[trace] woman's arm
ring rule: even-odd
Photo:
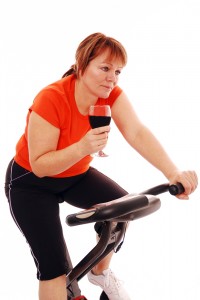
[[[29,119],[28,130],[28,140],[29,158],[32,169],[35,174],[39,177],[48,176],[52,176],[60,173],[69,168],[83,157],[78,150],[77,144],[74,144],[62,150],[57,151],[56,149],[60,134],[60,130],[51,124],[34,112],[32,112]]]
[[[181,172],[168,155],[163,147],[158,140],[146,126],[140,121],[127,97],[123,92],[118,98],[114,104],[112,108],[112,117],[118,128],[124,137],[131,146],[143,157],[155,167],[162,172],[169,181],[171,183],[181,182],[185,189],[185,193],[179,196],[179,198],[188,199],[188,195],[194,191],[197,185],[197,174],[193,171],[187,171]]]
[[[89,131],[81,140],[61,150],[57,150],[56,151],[60,133],[60,130],[51,124],[34,112],[32,112],[29,119],[28,130],[28,140],[29,158],[32,169],[36,176],[40,177],[49,176],[53,176],[62,172],[68,169],[84,157],[89,154],[94,153],[104,148],[107,141],[107,133],[104,132],[109,130],[109,126],[93,129]]]

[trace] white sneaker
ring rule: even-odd
[[[123,285],[122,281],[118,279],[110,269],[106,269],[108,270],[104,270],[102,275],[94,275],[90,270],[87,275],[90,282],[101,287],[107,295],[109,299],[110,300],[131,300],[130,296],[128,295],[123,286]]]

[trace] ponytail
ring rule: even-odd
[[[66,77],[70,75],[75,74],[77,77],[77,67],[74,63],[69,70],[63,74],[62,78]]]

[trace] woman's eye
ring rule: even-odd
[[[106,72],[110,69],[109,68],[105,66],[106,67],[102,67],[102,70]]]
[[[121,73],[120,69],[119,71],[118,69],[115,73],[116,75],[120,75]]]

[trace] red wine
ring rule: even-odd
[[[105,126],[109,125],[111,121],[111,117],[109,116],[89,116],[89,121],[92,128],[102,127]]]

